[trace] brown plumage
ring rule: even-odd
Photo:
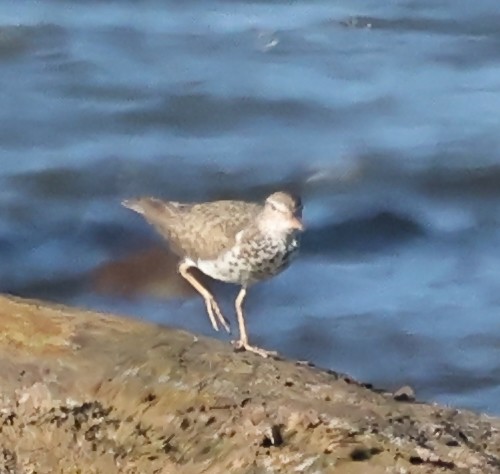
[[[179,272],[204,298],[208,314],[214,329],[218,330],[218,322],[229,332],[229,326],[222,314],[212,294],[189,272],[190,268],[195,267],[215,279],[241,285],[241,289],[236,300],[236,308],[240,331],[240,339],[235,346],[266,356],[271,352],[249,345],[245,326],[242,305],[248,286],[277,274],[286,268],[299,247],[298,232],[302,231],[301,215],[302,209],[301,200],[285,192],[276,192],[269,196],[263,204],[227,200],[202,203],[188,203],[166,202],[150,197],[124,201],[123,205],[143,215],[169,243],[172,250],[180,257]]]
[[[236,235],[252,221],[262,208],[258,204],[239,201],[216,201],[208,203],[194,204],[167,202],[154,198],[145,197],[132,201],[124,201],[123,205],[143,215],[146,220],[168,241],[172,251],[181,257],[188,257],[193,260],[202,259],[213,259],[229,248],[234,244]]]

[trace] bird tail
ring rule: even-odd
[[[121,204],[125,207],[143,215],[153,215],[161,213],[166,213],[170,210],[168,205],[159,199],[147,197],[143,197],[143,198],[123,200]]]
[[[140,198],[121,201],[123,206],[136,212],[144,217],[146,221],[153,225],[159,233],[168,239],[170,235],[169,227],[172,220],[178,221],[179,217],[179,209],[182,205],[172,202],[165,202],[159,199],[148,197],[144,197]]]

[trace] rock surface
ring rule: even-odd
[[[500,473],[500,420],[465,411],[395,399],[393,394],[373,390],[342,375],[287,361],[262,359],[252,354],[234,353],[229,344],[124,318],[9,297],[0,297],[0,361],[2,388],[0,396],[0,473],[292,473],[296,472],[315,473]]]

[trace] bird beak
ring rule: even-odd
[[[294,217],[291,218],[291,228],[294,229],[301,231],[305,230],[304,229],[304,226],[302,222],[299,218],[294,216]]]

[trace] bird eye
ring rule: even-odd
[[[274,212],[275,210],[276,212],[277,208],[274,203],[273,203],[269,201],[268,203],[270,207]]]

